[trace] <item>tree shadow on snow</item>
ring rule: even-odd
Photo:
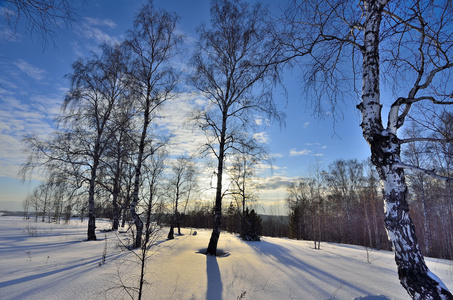
[[[216,255],[212,257],[226,257],[230,256],[230,253],[221,249],[217,249],[216,254]],[[206,255],[207,249],[208,248],[203,248],[196,252],[198,254],[202,254]],[[210,256],[212,255],[208,255],[206,256]]]
[[[249,246],[253,248],[259,255],[263,255],[267,256],[273,260],[277,263],[296,268],[307,274],[316,278],[324,278],[331,281],[331,282],[335,282],[341,285],[347,286],[357,291],[362,294],[368,294],[369,292],[356,285],[346,282],[340,277],[335,274],[327,272],[306,261],[303,261],[296,257],[292,255],[290,250],[284,247],[277,244],[272,243],[265,241],[259,242],[246,242]],[[380,300],[386,299],[388,298],[375,298]],[[371,299],[375,300],[373,298],[368,298]]]
[[[223,288],[219,266],[217,261],[217,257],[208,255],[206,255],[207,275],[207,288],[206,299],[215,299],[222,300],[222,294]]]

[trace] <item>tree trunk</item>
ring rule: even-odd
[[[143,127],[140,140],[139,149],[136,168],[135,169],[135,176],[133,196],[132,202],[130,207],[131,217],[135,224],[136,230],[136,234],[135,243],[134,247],[137,248],[141,247],[143,230],[143,222],[140,217],[137,213],[138,196],[139,192],[141,171],[142,162],[145,148],[145,141],[147,133],[147,129],[150,122],[150,107],[152,99],[151,100],[150,93],[151,91],[148,89],[146,101],[145,105]]]
[[[173,223],[170,227],[169,234],[168,232],[167,239],[171,240],[169,239],[174,239],[174,228]]]
[[[380,234],[378,226],[377,214],[376,205],[377,200],[376,198],[376,194],[374,190],[374,189],[370,192],[372,192],[371,200],[372,202],[373,222],[374,231],[375,237],[375,248],[380,251],[381,247]]]
[[[114,180],[114,184],[113,193],[112,197],[113,197],[112,201],[113,209],[113,219],[112,230],[118,230],[119,226],[120,211],[118,203],[118,196],[120,192],[119,181],[119,169],[117,169]]]
[[[117,231],[119,227],[119,207],[117,201],[117,195],[115,194],[114,193],[112,202],[113,208],[113,217],[112,230]]]
[[[394,251],[400,282],[413,299],[453,299],[453,297],[442,282],[431,273],[426,265],[416,238],[413,222],[409,216],[409,209],[407,199],[407,187],[403,169],[393,166],[400,162],[400,144],[396,135],[398,119],[396,115],[399,110],[390,111],[387,130],[383,128],[381,114],[379,76],[379,36],[382,11],[388,1],[365,1],[366,14],[363,55],[363,75],[362,102],[358,107],[362,113],[362,124],[363,136],[370,146],[371,150],[371,159],[379,174],[383,188],[383,195],[385,210],[385,226]]]
[[[89,212],[89,216],[87,236],[87,240],[90,241],[95,241],[97,240],[95,232],[95,205],[94,200],[96,175],[96,171],[98,162],[96,157],[91,171],[91,176],[89,190],[89,197],[88,202]]]
[[[422,203],[422,207],[424,222],[424,233],[425,255],[429,256],[431,254],[430,229],[430,223],[427,206],[427,202],[425,190],[424,185],[424,178],[422,178],[421,181],[421,191]]]
[[[121,147],[119,143],[117,149],[117,154],[115,170],[114,179],[112,198],[113,212],[113,220],[112,229],[114,230],[118,230],[119,224],[120,213],[121,213],[118,203],[118,197],[120,193],[120,189],[121,173],[122,165],[121,160],[122,162]],[[122,140],[120,137],[120,141]]]
[[[215,256],[217,252],[217,247],[221,229],[221,207],[219,210],[218,207],[217,203],[215,209],[215,214],[214,225],[212,233],[210,239],[206,253],[207,255],[211,255]]]
[[[395,260],[397,265],[399,278],[402,285],[414,299],[453,299],[453,298],[444,285],[437,278],[433,277],[425,262],[416,237],[414,225],[409,215],[409,208],[407,200],[407,188],[403,170],[393,167],[391,162],[384,157],[394,159],[399,158],[399,147],[393,144],[395,153],[389,153],[379,152],[383,156],[372,159],[377,162],[377,165],[384,188],[383,192],[384,196],[385,212],[385,226],[395,254]],[[379,155],[374,150],[373,156]]]
[[[133,198],[130,207],[130,211],[131,217],[134,222],[136,229],[136,235],[135,239],[134,248],[140,248],[142,243],[143,226],[143,222],[137,212],[138,197],[140,182],[140,175],[141,163],[142,155],[139,154],[138,159],[136,170],[134,186]]]
[[[226,117],[224,113],[222,124],[222,129],[219,146],[218,166],[217,173],[216,199],[215,204],[215,213],[213,230],[211,236],[208,246],[206,254],[215,256],[217,252],[217,246],[220,235],[221,228],[222,212],[222,181],[224,158],[225,145],[226,125]]]

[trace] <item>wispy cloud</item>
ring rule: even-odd
[[[286,191],[287,186],[294,180],[294,178],[282,176],[271,176],[264,178],[260,178],[260,189],[261,191],[268,190],[268,191],[275,190],[281,190]]]
[[[17,60],[19,61],[14,62],[14,66],[15,64],[19,69],[30,77],[36,80],[41,80],[45,78],[46,71],[39,68],[30,64],[27,62],[21,59]]]
[[[305,122],[303,125],[304,128],[307,128],[310,124],[310,122]]]
[[[163,118],[160,120],[159,124],[163,129],[168,131],[172,135],[170,143],[170,149],[171,155],[181,155],[186,154],[191,155],[195,153],[201,145],[206,144],[206,139],[202,131],[197,127],[190,125],[189,118],[194,108],[202,104],[206,103],[198,93],[180,93],[164,105],[162,113]]]
[[[112,36],[105,32],[102,28],[112,29],[116,27],[116,23],[108,19],[103,19],[86,17],[76,29],[75,31],[79,37],[86,39],[95,41],[98,44],[105,42],[110,43],[115,43],[119,42],[118,38]]]
[[[294,149],[291,149],[290,152],[290,156],[299,156],[308,155],[312,154],[312,151],[307,149],[300,150],[298,151]]]
[[[263,144],[267,144],[270,140],[269,136],[267,132],[258,132],[260,133],[255,133],[253,134],[253,138],[258,142]]]
[[[7,90],[3,90],[2,88],[2,94],[11,94],[12,92],[10,90],[19,88],[18,87],[17,84],[14,83],[4,78],[0,77],[0,87],[1,87],[9,89],[9,91]]]
[[[18,42],[19,40],[20,35],[16,32],[12,31],[10,28],[3,26],[0,25],[0,42]]]
[[[56,117],[61,113],[61,109],[63,101],[62,97],[58,95],[39,95],[31,97],[31,100],[33,100],[33,107],[35,107],[37,111],[43,114],[47,115],[48,118],[52,118],[52,119]]]
[[[84,55],[83,50],[81,50],[81,48],[79,44],[75,41],[74,41],[70,43],[71,45],[72,50],[73,50],[75,55],[79,57],[83,57]]]
[[[84,18],[87,23],[91,25],[100,26],[102,27],[105,26],[113,29],[114,28],[118,25],[113,21],[109,19],[85,17],[86,18]]]
[[[17,178],[20,167],[26,160],[26,154],[22,151],[24,146],[22,142],[23,137],[28,134],[35,134],[39,136],[46,136],[53,130],[52,125],[52,120],[55,115],[55,111],[58,104],[58,100],[63,98],[57,95],[45,96],[36,96],[27,98],[28,102],[15,97],[22,95],[12,92],[7,95],[0,97],[0,138],[1,142],[0,151],[0,177],[4,177]]]
[[[263,119],[260,117],[259,117],[255,119],[255,124],[258,125],[262,125],[263,123]]]

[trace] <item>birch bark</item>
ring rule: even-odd
[[[378,1],[365,1],[366,18],[364,32],[362,101],[358,107],[362,113],[362,125],[363,135],[371,149],[371,159],[379,174],[383,188],[383,194],[385,210],[385,226],[394,251],[400,282],[410,295],[415,299],[453,299],[451,294],[445,286],[435,275],[431,273],[426,265],[418,244],[413,223],[409,215],[409,208],[407,200],[407,186],[405,180],[404,170],[397,165],[400,161],[400,144],[396,131],[398,127],[398,108],[390,110],[388,126],[384,128],[382,124],[381,113],[379,75],[379,36],[382,17],[382,12],[388,1],[382,0]]]

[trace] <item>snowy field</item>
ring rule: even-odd
[[[367,252],[363,247],[325,243],[321,243],[321,250],[314,250],[312,242],[264,237],[262,242],[243,242],[236,235],[222,234],[218,245],[225,255],[218,257],[209,257],[197,252],[206,247],[211,233],[207,230],[197,230],[198,235],[191,235],[192,229],[183,229],[183,234],[170,241],[165,239],[168,230],[163,230],[150,254],[147,264],[145,299],[261,299],[379,299],[410,299],[404,289],[400,286],[392,253],[385,251],[369,251],[370,263],[367,262]],[[73,219],[68,225],[44,223],[24,220],[20,217],[4,217],[0,218],[0,299],[130,299],[121,287],[120,280],[125,285],[136,285],[139,266],[133,254],[119,246],[119,239],[131,238],[129,233],[97,232],[98,242],[85,242],[87,224]],[[450,260],[426,259],[430,269],[442,279],[449,289],[453,289],[453,266]],[[108,229],[110,225],[103,221],[97,221],[97,230]]]

